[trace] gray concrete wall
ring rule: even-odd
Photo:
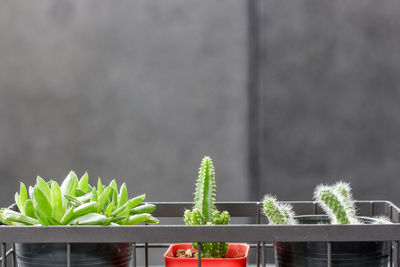
[[[313,0],[291,1],[265,0],[264,5],[264,71],[264,141],[263,188],[265,192],[272,192],[282,199],[310,199],[315,185],[322,182],[332,182],[341,179],[352,182],[355,197],[359,199],[388,199],[400,204],[400,196],[398,192],[400,188],[400,49],[400,2],[393,0],[378,1],[366,0]]]
[[[190,201],[201,157],[206,154],[214,158],[217,172],[218,200],[238,200],[254,199],[254,195],[248,195],[247,166],[247,20],[246,1],[238,0],[153,0],[113,0],[37,0],[33,3],[19,0],[3,0],[0,6],[0,206],[11,204],[19,180],[31,185],[37,175],[60,180],[71,168],[82,174],[87,169],[93,180],[100,175],[106,182],[115,177],[119,182],[126,181],[132,194],[147,192],[149,201]],[[374,1],[370,0],[305,0],[293,1],[263,0],[262,41],[263,136],[262,193],[272,193],[285,200],[310,200],[315,184],[343,179],[352,182],[357,199],[388,199],[400,204],[399,189],[400,129],[399,109],[400,97],[400,18],[400,3],[395,0]],[[160,250],[151,257],[151,264],[160,264]]]
[[[2,1],[0,11],[0,160],[1,187],[0,204],[5,205],[11,201],[19,179],[32,184],[36,175],[60,179],[71,169],[108,179],[114,177],[121,181],[126,180],[132,193],[147,192],[150,200],[163,201],[190,200],[199,162],[205,153],[215,158],[219,200],[242,200],[253,197],[247,195],[246,166],[247,99],[246,78],[247,62],[246,1],[219,1],[93,1],[39,0],[32,4],[21,1]],[[397,114],[399,99],[399,56],[400,4],[394,0],[386,0],[381,2],[354,0],[319,1],[307,0],[292,2],[265,0],[263,4],[262,46],[264,131],[262,193],[276,193],[280,199],[310,199],[315,185],[321,182],[331,182],[342,179],[352,182],[356,197],[360,199],[387,199],[400,202],[398,195],[399,121]]]
[[[77,1],[66,0],[0,1],[0,205],[4,206],[12,202],[19,180],[31,185],[39,173],[43,178],[61,180],[72,168],[81,174],[87,169],[93,181],[99,176],[106,182],[115,177],[119,182],[126,181],[132,195],[147,192],[149,201],[192,201],[195,180],[202,157],[207,154],[214,159],[217,174],[218,200],[247,200],[246,163],[246,120],[247,108],[246,75],[247,54],[246,3],[241,0],[197,0],[193,1],[173,0],[138,1],[124,0],[105,1],[101,0]]]

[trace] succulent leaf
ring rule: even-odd
[[[108,217],[110,217],[112,211],[114,207],[114,203],[112,201],[107,207],[105,211],[105,215]]]
[[[96,188],[92,188],[91,202],[92,201],[98,201],[98,197]]]
[[[123,183],[120,189],[120,191],[118,197],[118,207],[120,207],[124,205],[128,200],[128,195],[127,188],[125,183]]]
[[[75,218],[71,220],[68,224],[73,225],[104,225],[108,219],[107,216],[97,213],[89,213]]]
[[[39,176],[37,176],[37,182],[35,187],[39,189],[43,194],[45,196],[49,203],[51,203],[51,191],[49,185]]]
[[[100,177],[98,177],[97,188],[97,195],[99,196],[101,195],[103,191],[103,187],[102,182]]]
[[[49,219],[52,215],[52,205],[42,191],[36,186],[34,188],[34,196],[32,199],[34,209],[40,219],[47,225],[49,224]]]
[[[85,173],[81,178],[78,183],[77,188],[85,192],[87,192],[89,181],[89,177],[87,172],[85,172]]]
[[[152,216],[150,216],[147,220],[146,222],[145,220],[145,223],[150,224],[158,224],[159,222],[160,221],[156,218]]]
[[[78,179],[76,175],[73,171],[71,171],[64,180],[61,185],[60,189],[63,196],[68,195],[72,195],[71,194],[76,187],[77,181]],[[63,200],[63,208],[66,209],[68,204],[69,204],[69,200],[64,197],[63,197],[62,202]]]
[[[32,200],[30,199],[28,199],[25,203],[25,214],[22,214],[35,219],[36,218],[35,215],[33,204]]]
[[[73,196],[78,197],[84,196],[86,193],[86,192],[79,188],[75,188],[73,194]]]
[[[34,188],[31,186],[30,185],[28,191],[29,195],[29,199],[30,197],[32,200]]]
[[[156,207],[154,204],[145,204],[136,207],[132,209],[131,210],[130,214],[132,215],[136,214],[145,213],[151,213],[155,211]]]
[[[25,204],[28,199],[28,195],[27,190],[25,184],[21,182],[20,185],[20,200],[21,206],[25,207]],[[21,213],[25,215],[25,211],[24,207],[22,211],[21,209]]]
[[[127,225],[134,225],[139,223],[143,223],[150,219],[151,215],[149,214],[145,214],[139,214],[130,216],[128,220]]]
[[[4,209],[2,212],[2,216],[5,220],[20,223],[26,225],[34,225],[39,223],[39,221],[37,220],[22,214],[18,212],[13,211],[9,209]]]
[[[53,211],[52,215],[57,221],[61,221],[62,218],[64,213],[65,213],[65,210],[62,204],[62,197],[61,190],[57,182],[56,181],[52,181],[51,188],[51,200],[53,207]]]
[[[24,207],[22,205],[20,195],[17,191],[15,194],[15,195],[14,199],[16,204],[18,208],[21,212],[22,213],[24,213]]]

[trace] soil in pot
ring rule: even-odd
[[[331,252],[332,266],[371,267],[384,267],[388,266],[391,245],[391,241],[381,241],[377,242],[331,242]],[[328,266],[327,255],[327,242],[277,242],[275,255],[276,261],[276,266],[283,267],[324,267]],[[301,224],[308,224],[329,223],[328,217],[324,215],[314,215],[310,216],[298,216],[297,219]],[[373,218],[361,218],[366,223],[372,223]]]
[[[128,267],[131,259],[131,244],[127,243],[107,243],[103,244],[99,243],[76,243],[71,245],[71,266],[77,267],[82,266],[104,267],[108,266],[117,267]],[[16,243],[16,253],[18,265],[20,267],[47,267],[52,266],[59,267],[63,267],[67,266],[67,248],[66,244],[44,243]]]
[[[245,267],[247,264],[247,262],[249,247],[248,245],[244,244],[229,243],[228,250],[227,254],[225,258],[202,258],[201,262],[203,267]],[[185,251],[185,252],[189,250],[195,253],[191,243],[184,243],[180,244],[175,244],[171,245],[164,255],[165,263],[166,267],[198,267],[198,261],[197,257],[184,257],[180,258],[176,257],[178,251]]]

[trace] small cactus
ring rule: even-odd
[[[263,202],[263,206],[265,215],[268,217],[270,224],[297,224],[297,222],[294,218],[295,215],[293,211],[292,206],[277,201],[276,198],[270,195],[266,195]]]
[[[358,219],[354,200],[353,200],[351,188],[349,183],[342,182],[338,182],[332,186],[322,185],[317,186],[314,192],[314,198],[317,202],[327,214],[331,220],[331,224],[363,224],[362,220]],[[291,205],[280,202],[274,197],[270,195],[265,195],[263,202],[264,213],[267,217],[270,224],[287,224],[292,225],[298,223],[296,219]],[[390,219],[383,216],[373,218],[373,224],[390,224],[392,223]]]
[[[353,198],[351,189],[350,184],[342,181],[341,181],[337,183],[336,182],[335,188],[338,194],[342,196],[343,200],[343,205],[346,211],[349,215],[350,221],[351,224],[355,224],[360,223],[356,216],[356,209]],[[352,219],[356,218],[355,219],[355,220]]]
[[[216,209],[215,202],[216,187],[215,182],[215,173],[213,163],[210,157],[205,157],[202,161],[196,186],[193,210],[186,210],[184,214],[184,220],[186,225],[208,225],[229,224],[230,216],[227,210],[221,213]],[[202,257],[207,258],[221,258],[226,255],[228,248],[228,243],[224,242],[205,242],[201,244]],[[197,243],[193,243],[193,247],[197,249]]]
[[[351,188],[349,184],[343,182],[339,182],[332,186],[322,185],[317,186],[314,192],[314,198],[330,218],[332,224],[360,224],[360,222],[356,216],[356,210],[352,196],[351,192]]]

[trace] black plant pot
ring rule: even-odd
[[[107,267],[128,267],[131,259],[131,245],[128,243],[107,243],[103,244],[97,243],[76,243],[71,245],[71,265],[76,267],[80,266]],[[20,267],[47,267],[52,266],[59,267],[63,267],[67,266],[67,248],[66,244],[46,243],[16,243],[16,253],[18,265]]]
[[[71,267],[83,267],[87,266],[100,267],[128,267],[132,256],[131,243],[75,243],[71,245]],[[63,267],[67,266],[67,245],[64,243],[16,243],[15,245],[17,261],[19,267],[48,267],[52,266],[57,267]],[[9,208],[13,210],[18,211],[16,204],[12,204]]]
[[[331,242],[331,266],[368,267],[384,267],[388,266],[391,245],[390,241],[372,242]],[[277,242],[276,247],[275,256],[276,266],[281,267],[324,267],[328,266],[327,255],[327,242]],[[312,215],[310,216],[302,216],[296,217],[301,224],[314,224],[329,223],[328,217],[324,215]],[[370,223],[374,220],[371,218],[363,218],[365,223]]]

